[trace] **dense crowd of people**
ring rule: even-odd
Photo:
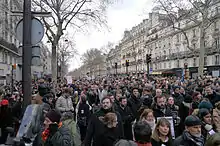
[[[110,76],[91,80],[85,79],[73,80],[73,84],[58,83],[54,93],[51,89],[51,83],[42,79],[33,83],[33,89],[32,104],[38,104],[42,109],[38,130],[33,142],[33,146],[105,146],[216,146],[220,145],[220,78],[208,77],[187,80],[183,81],[176,77],[151,77],[147,78],[144,76],[128,75],[130,76]],[[8,136],[7,127],[14,127],[15,133],[17,132],[23,116],[22,107],[23,100],[21,90],[21,86],[18,82],[14,89],[15,93],[11,94],[6,87],[0,91],[0,126],[1,130],[0,135],[0,144],[6,143]]]

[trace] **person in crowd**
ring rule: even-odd
[[[220,101],[220,94],[214,91],[211,86],[206,86],[205,89],[206,96],[205,97],[209,99],[209,100],[212,104],[214,107],[215,103],[218,103],[216,102]]]
[[[86,136],[83,143],[85,146],[89,146],[91,145],[91,141],[94,146],[98,143],[100,134],[102,134],[105,126],[100,120],[100,117],[104,117],[107,113],[112,112],[112,113],[116,113],[117,117],[117,121],[118,123],[116,127],[118,134],[122,139],[124,135],[123,132],[123,126],[120,114],[117,112],[113,111],[111,100],[109,97],[104,97],[101,102],[102,102],[102,106],[100,110],[93,114],[90,119],[87,130]]]
[[[187,116],[184,123],[185,123],[185,130],[182,134],[182,135],[176,138],[173,143],[173,146],[204,146],[204,137],[202,136],[201,129],[202,122],[201,121],[197,116],[191,115],[189,116]]]
[[[213,134],[212,137],[211,135],[207,141],[206,140],[205,146],[220,146],[220,133],[217,133]]]
[[[156,89],[156,94],[154,98],[162,96],[162,90],[160,89]]]
[[[133,139],[132,130],[132,123],[135,119],[135,118],[132,114],[131,110],[129,106],[127,106],[127,99],[126,97],[122,97],[119,99],[120,105],[117,110],[120,115],[121,115],[122,123],[123,123],[124,135],[125,139],[131,140]]]
[[[140,108],[142,104],[141,102],[140,95],[138,90],[139,89],[135,87],[132,89],[132,93],[129,99],[128,100],[128,105],[131,109],[132,113],[135,117],[136,119],[140,118],[138,116],[138,111]]]
[[[8,132],[6,129],[6,127],[11,127],[13,126],[13,122],[12,115],[11,111],[9,107],[9,103],[8,100],[4,99],[3,99],[0,104],[1,105],[0,110],[0,127],[1,131],[0,144],[5,144],[6,140],[7,140]]]
[[[86,133],[87,128],[89,119],[91,115],[91,112],[92,108],[87,102],[86,97],[85,95],[81,95],[80,98],[80,100],[76,107],[77,119],[77,124],[79,127],[80,131],[81,141],[83,141],[85,139]]]
[[[141,101],[144,107],[146,108],[150,108],[152,104],[153,100],[153,95],[152,97],[151,90],[150,89],[145,87],[143,90],[141,98]]]
[[[183,101],[184,101],[184,97],[180,94],[180,87],[178,86],[174,86],[173,91],[175,92],[172,94],[172,98],[173,96],[174,98],[175,103],[174,101],[175,105],[180,106]]]
[[[183,97],[184,98],[185,98],[187,94],[186,93],[184,87],[181,86],[179,92]]]
[[[202,135],[204,136],[205,140],[209,138],[209,136],[214,134],[215,133],[213,129],[212,122],[212,116],[209,110],[205,108],[201,108],[203,109],[199,109],[198,116],[202,122],[202,128],[201,126]]]
[[[167,119],[163,118],[162,118],[160,119],[159,119],[154,130],[152,135],[151,142],[152,146],[162,146],[160,145],[167,146],[171,146],[172,144],[171,126],[171,125]]]
[[[46,115],[44,123],[45,127],[44,131],[42,133],[42,138],[41,136],[42,142],[41,146],[72,146],[73,144],[73,140],[71,136],[71,133],[68,128],[64,126],[62,122],[60,121],[61,119],[61,115],[59,112],[59,111],[54,110],[50,110]]]
[[[72,139],[73,137],[74,146],[79,146],[81,143],[79,134],[78,134],[76,122],[74,120],[74,114],[71,112],[68,112],[64,113],[61,119],[62,124],[67,128],[68,128],[71,133]]]
[[[98,135],[99,140],[97,142],[95,146],[113,146],[114,142],[121,138],[120,134],[118,133],[117,128],[116,129],[118,123],[117,120],[117,115],[114,113],[108,112],[110,113],[108,113],[103,117],[99,117],[99,119],[104,125],[104,126],[102,130],[102,134],[101,132],[99,136]]]
[[[152,146],[151,143],[151,139],[152,131],[150,125],[143,121],[139,121],[135,123],[134,126],[133,132],[134,134],[134,139],[137,145],[138,146]]]
[[[74,109],[72,101],[70,94],[71,94],[71,89],[69,88],[65,88],[64,91],[63,95],[58,98],[56,102],[56,109],[60,111],[61,113],[70,112],[74,112]]]
[[[213,106],[210,101],[207,101],[203,100],[199,103],[198,108],[199,109],[205,108],[208,109],[210,111],[212,111],[213,107]]]
[[[114,110],[117,110],[120,106],[120,101],[119,100],[122,96],[122,94],[120,90],[117,90],[116,92],[115,99],[115,103],[114,101],[113,106]]]
[[[213,117],[213,123],[214,131],[216,132],[220,132],[220,102],[217,102],[215,105],[215,109],[214,107],[212,115]]]
[[[185,119],[188,115],[190,115],[192,107],[192,97],[189,95],[187,95],[184,99],[184,100],[181,104],[179,108],[179,116],[181,120],[180,121],[180,131],[184,131],[185,127],[184,123]]]
[[[148,125],[149,123],[149,127],[150,125],[152,132],[154,130],[156,125],[156,121],[154,115],[153,114],[153,110],[149,109],[145,109],[142,113],[140,117],[140,121],[143,121],[147,123]]]
[[[122,140],[117,141],[114,145],[115,146],[138,146],[134,141],[121,139]],[[144,146],[143,144],[142,146]],[[149,146],[150,146],[150,145],[149,144]]]
[[[165,96],[162,96],[154,98],[155,99],[155,103],[153,104],[152,109],[154,111],[154,115],[157,121],[158,116],[159,117],[172,116],[172,112],[171,111],[168,107],[167,109],[166,103],[166,99]]]

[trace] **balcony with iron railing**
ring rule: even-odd
[[[195,50],[194,52],[190,51],[185,51],[177,53],[174,53],[167,55],[158,56],[154,58],[152,58],[152,62],[160,62],[168,60],[173,60],[180,59],[189,58],[198,57],[199,55],[199,49]],[[213,46],[214,47],[209,47],[205,49],[205,55],[212,55],[218,53],[220,53],[220,44],[219,47]]]

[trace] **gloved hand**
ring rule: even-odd
[[[57,123],[53,123],[49,125],[49,129],[50,135],[54,135],[58,130],[58,124]]]

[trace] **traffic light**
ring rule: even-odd
[[[146,59],[147,63],[151,63],[151,54],[147,54],[146,57]]]
[[[126,67],[130,66],[129,65],[129,60],[126,60]]]
[[[188,63],[184,63],[184,69],[187,69],[188,67]]]
[[[115,63],[115,69],[117,69],[117,63]]]
[[[16,68],[16,64],[13,64],[12,67],[13,70],[17,69]]]

